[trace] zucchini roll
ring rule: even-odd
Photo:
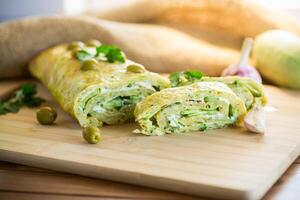
[[[65,44],[54,47],[43,52],[34,59],[30,64],[30,70],[33,76],[39,79],[49,90],[64,110],[74,116],[82,127],[100,127],[104,124],[118,124],[133,121],[134,117],[133,112],[136,104],[149,95],[164,88],[169,87],[168,81],[158,74],[147,71],[143,66],[125,58],[124,53],[114,46],[102,45],[98,42],[93,41],[89,43],[76,42],[69,45]]]
[[[248,110],[252,109],[254,105],[255,104],[259,104],[263,106],[267,104],[267,100],[265,96],[262,84],[252,80],[253,79],[243,77],[235,76],[227,76],[225,77],[204,77],[200,80],[203,81],[214,81],[221,82],[227,85],[236,95],[242,99],[247,109]]]
[[[211,129],[224,127],[238,123],[242,120],[247,111],[245,104],[226,84],[216,81],[202,82],[197,82],[190,85],[179,87],[165,89],[159,92],[157,92],[147,97],[141,102],[137,104],[134,113],[135,117],[141,128],[138,132],[148,135],[162,135],[166,133],[175,134],[194,131],[202,131]]]
[[[169,78],[171,82],[171,86],[174,87],[183,86],[192,84],[196,82],[203,81],[221,82],[227,85],[236,95],[242,99],[248,111],[253,108],[254,104],[259,104],[263,106],[266,105],[267,101],[264,92],[262,84],[259,83],[249,78],[237,76],[215,77],[208,77],[202,76],[202,73],[198,71],[186,71],[184,72],[175,72],[170,74]]]

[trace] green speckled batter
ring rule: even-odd
[[[95,69],[86,71],[80,70],[82,63],[72,56],[72,52],[67,50],[67,45],[60,45],[43,52],[34,59],[30,64],[30,71],[35,77],[42,81],[62,107],[66,111],[74,116],[79,122],[81,126],[94,126],[101,127],[103,123],[110,124],[117,124],[127,122],[133,120],[133,111],[136,103],[160,89],[169,87],[169,83],[161,75],[147,71],[136,73],[126,71],[127,66],[135,63],[127,59],[125,63],[111,63],[100,61],[96,65]]]
[[[200,80],[203,81],[208,81],[221,82],[226,84],[236,95],[242,99],[248,111],[249,110],[250,110],[255,102],[260,101],[262,105],[265,105],[267,102],[266,96],[265,96],[262,84],[256,82],[249,78],[236,76],[227,76],[225,77],[204,77]]]
[[[209,129],[219,128],[238,123],[243,118],[247,111],[243,101],[226,85],[220,82],[210,81],[212,82],[197,82],[190,85],[180,87],[164,89],[147,97],[141,102],[137,104],[135,111],[135,117],[141,128],[138,132],[148,135],[162,135],[166,133],[176,134],[194,131],[203,131]]]

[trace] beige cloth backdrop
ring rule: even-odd
[[[254,37],[258,34],[270,29],[284,29],[300,34],[300,25],[289,17],[277,11],[266,8],[251,0],[142,0],[111,9],[89,12],[76,17],[64,16],[50,16],[24,19],[0,24],[0,78],[13,78],[27,75],[27,65],[30,60],[41,51],[56,44],[76,40],[98,39],[105,43],[118,45],[130,59],[143,64],[150,70],[158,72],[168,72],[189,69],[201,69],[205,74],[217,76],[228,65],[238,60],[240,46],[244,37]]]

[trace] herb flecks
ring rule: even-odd
[[[125,63],[126,58],[125,57],[124,53],[118,47],[109,45],[100,45],[96,47],[83,49],[76,52],[75,56],[78,60],[83,61],[94,58],[95,59],[101,61],[105,61],[111,63],[117,62],[121,63]],[[89,51],[89,50],[93,50],[94,51]]]
[[[188,70],[190,71],[185,71],[184,74],[185,78],[189,81],[199,80],[201,79],[203,75],[202,72],[194,70]]]
[[[172,87],[176,87],[185,85],[189,83],[192,83],[196,81],[201,79],[203,75],[202,72],[194,70],[187,70],[189,71],[181,72],[175,72],[170,74],[169,77],[170,82]]]
[[[37,94],[36,84],[32,83],[24,83],[20,89],[16,91],[12,97],[5,101],[0,101],[0,115],[3,115],[7,113],[17,113],[20,109],[21,107],[25,106],[30,107],[34,107],[38,106],[45,101],[45,100],[39,97],[35,97],[36,92]]]
[[[117,61],[117,62],[124,63],[125,61],[125,57],[121,50],[117,47],[115,46],[105,45],[101,45],[97,47],[96,48],[96,58],[106,58],[107,62],[113,63]]]

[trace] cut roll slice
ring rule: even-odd
[[[202,81],[216,81],[224,83],[239,97],[242,99],[247,109],[247,113],[244,119],[244,124],[246,128],[252,132],[259,133],[264,133],[266,130],[266,121],[264,112],[266,111],[264,107],[267,103],[267,99],[264,92],[263,85],[249,78],[236,76],[228,76],[226,77],[203,77]]]
[[[140,80],[136,80],[132,79],[128,82],[122,82],[111,88],[100,87],[102,85],[94,85],[87,88],[79,94],[79,95],[75,100],[73,108],[75,117],[78,119],[79,123],[83,126],[90,125],[100,127],[102,123],[111,125],[116,124],[120,124],[128,122],[134,121],[134,117],[133,112],[136,104],[152,93],[156,92],[155,88],[151,84],[151,82],[148,83],[146,77],[140,77],[139,76]]]
[[[167,133],[172,134],[176,134],[194,131],[202,131],[210,129],[220,128],[239,123],[243,118],[247,111],[243,101],[227,86],[223,83],[219,82],[198,82],[193,84],[185,86],[165,89],[159,92],[157,92],[147,97],[136,106],[134,113],[135,117],[141,128],[138,132],[148,135],[163,135]]]
[[[258,103],[262,105],[262,106],[266,105],[267,101],[262,84],[256,82],[249,78],[236,76],[227,76],[225,77],[204,77],[200,80],[203,81],[214,81],[221,82],[227,85],[236,95],[242,99],[247,109],[248,110],[252,109],[254,105]]]
[[[263,85],[249,78],[245,77],[236,76],[214,77],[203,77],[201,72],[197,71],[189,70],[191,71],[180,72],[176,72],[172,73],[169,77],[171,84],[174,87],[190,85],[196,82],[203,81],[208,82],[206,81],[221,82],[225,84],[239,97],[243,100],[248,111],[258,104],[262,106],[266,105],[267,99],[264,92]]]
[[[136,103],[142,100],[147,96],[153,93],[169,86],[168,81],[158,74],[147,71],[141,65],[125,59],[124,63],[118,62],[111,62],[99,60],[92,62],[91,69],[82,69],[83,62],[74,57],[74,53],[68,49],[68,45],[60,45],[43,52],[34,59],[30,65],[30,71],[34,76],[43,82],[64,110],[74,116],[78,121],[82,127],[92,126],[95,127],[100,127],[104,124],[117,124],[134,121],[134,117],[133,113]],[[87,51],[95,50],[95,47],[88,47]],[[128,66],[135,66],[130,69],[128,71]]]

